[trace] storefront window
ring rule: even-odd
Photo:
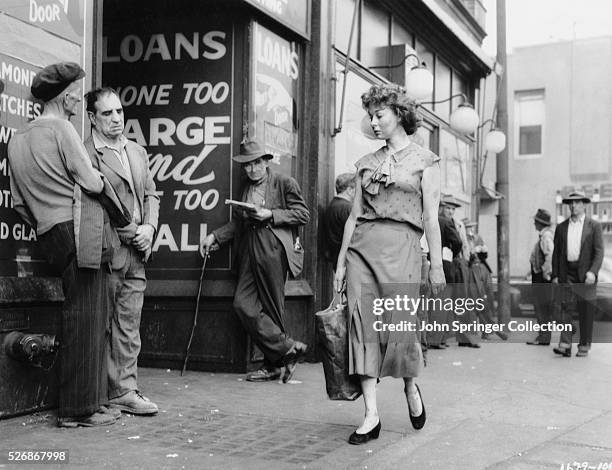
[[[295,175],[295,160],[297,153],[298,136],[297,131],[298,96],[300,76],[300,57],[298,44],[283,38],[257,23],[253,23],[252,73],[252,101],[249,122],[249,137],[255,137],[264,144],[265,150],[274,156],[271,165],[274,170],[290,176]]]

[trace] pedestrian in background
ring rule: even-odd
[[[286,384],[292,377],[298,362],[306,353],[307,345],[290,337],[287,332],[285,314],[285,283],[289,271],[295,277],[302,271],[303,253],[296,229],[309,221],[310,215],[297,182],[292,178],[269,170],[269,160],[274,157],[265,151],[259,142],[252,140],[242,143],[239,154],[232,159],[241,165],[248,179],[242,193],[242,202],[247,203],[249,208],[237,207],[233,219],[201,240],[201,253],[205,256],[208,251],[233,239],[235,260],[233,265],[237,267],[238,275],[233,305],[235,311],[245,329],[264,355],[264,366],[258,370],[247,375],[246,380],[253,382],[277,380],[281,373],[279,366],[283,365],[285,369],[282,379]]]
[[[335,187],[336,195],[326,208],[324,216],[324,251],[326,259],[332,264],[333,270],[336,267],[338,256],[342,242],[342,238],[346,221],[351,211],[353,201],[355,193],[355,173],[343,173],[338,175],[335,181]]]
[[[139,145],[126,139],[123,135],[124,125],[123,107],[116,91],[111,88],[97,88],[87,94],[87,111],[92,127],[92,135],[86,140],[85,145],[94,167],[104,174],[132,215],[132,223],[117,230],[121,245],[114,251],[111,262],[112,270],[109,285],[111,307],[111,325],[110,346],[108,350],[109,399],[112,406],[131,414],[148,415],[158,413],[157,405],[139,392],[137,381],[137,361],[141,345],[139,330],[146,283],[145,264],[151,253],[153,239],[157,228],[159,209],[159,199],[150,169],[147,151]]]
[[[44,110],[40,116],[15,133],[8,146],[8,157],[11,170],[11,189],[14,207],[21,217],[36,230],[38,242],[50,265],[61,273],[64,298],[61,314],[59,362],[59,397],[58,426],[63,427],[111,425],[121,415],[108,410],[106,355],[109,312],[108,291],[108,264],[112,255],[112,249],[120,244],[110,225],[111,215],[119,226],[130,222],[130,214],[125,212],[111,187],[105,183],[101,174],[95,170],[79,136],[69,119],[76,114],[82,97],[80,83],[85,73],[78,64],[69,62],[50,65],[42,70],[34,77],[31,87],[32,96],[44,102]],[[101,202],[103,197],[108,195],[110,203],[106,212]]]
[[[601,225],[596,221],[585,215],[585,205],[591,201],[582,191],[575,191],[563,199],[563,204],[569,205],[570,211],[570,217],[556,227],[554,238],[554,248],[552,260],[552,282],[556,285],[557,299],[561,296],[564,301],[559,309],[560,323],[571,323],[571,313],[567,307],[575,302],[579,317],[579,342],[576,357],[587,357],[591,347],[592,340],[597,277],[603,261],[604,251]],[[554,352],[565,357],[571,357],[572,337],[572,331],[561,331],[559,346],[554,348]],[[573,298],[568,302],[568,294]]]
[[[425,424],[426,414],[420,391],[415,381],[423,367],[422,349],[416,331],[393,331],[376,329],[376,322],[395,324],[405,321],[415,324],[417,314],[395,309],[378,316],[373,313],[373,300],[393,298],[400,294],[415,298],[419,296],[422,262],[420,239],[424,231],[430,248],[431,265],[429,275],[433,292],[437,293],[445,284],[441,257],[440,234],[437,216],[440,181],[439,157],[413,142],[410,136],[416,132],[420,121],[416,105],[398,85],[373,85],[361,98],[363,106],[369,114],[371,127],[378,139],[385,140],[386,145],[374,153],[367,154],[356,163],[357,174],[353,207],[346,224],[335,275],[335,289],[340,292],[345,281],[349,313],[349,375],[359,375],[365,404],[365,415],[362,423],[349,438],[350,444],[362,444],[378,437],[381,427],[376,398],[376,385],[379,378],[389,376],[403,379],[405,394],[413,427],[420,430]]]
[[[552,260],[554,248],[554,229],[552,228],[551,215],[546,209],[538,209],[533,219],[535,228],[538,233],[538,241],[535,243],[530,256],[531,275],[532,283],[532,296],[536,318],[539,325],[548,324],[552,319],[552,302],[553,302],[551,285],[552,275]],[[534,340],[526,342],[529,345],[537,345],[546,346],[550,345],[551,339],[551,331],[540,331]]]
[[[483,325],[494,325],[495,323],[492,317],[495,311],[495,306],[492,288],[491,270],[486,260],[488,256],[488,249],[482,238],[477,231],[478,223],[465,218],[463,222],[466,229],[466,236],[469,253],[468,296],[473,299],[482,299],[485,308],[476,310],[478,318]],[[496,330],[495,334],[504,341],[508,339],[508,335],[505,332]],[[490,333],[483,332],[480,337],[484,340],[489,339]]]

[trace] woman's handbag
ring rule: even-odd
[[[332,400],[356,400],[361,394],[361,388],[358,376],[349,376],[348,372],[349,348],[347,321],[347,303],[338,303],[335,296],[328,308],[315,314],[315,325],[321,352],[328,397]]]

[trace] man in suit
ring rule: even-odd
[[[238,208],[234,210],[234,218],[227,224],[215,230],[201,241],[201,252],[205,257],[209,250],[233,239],[235,259],[233,264],[237,269],[238,276],[233,306],[243,326],[264,355],[264,364],[262,368],[247,375],[247,381],[259,382],[278,379],[280,375],[280,365],[284,365],[283,382],[288,382],[293,375],[298,361],[306,353],[307,345],[293,339],[287,333],[285,318],[284,286],[289,271],[295,277],[302,271],[303,253],[297,234],[297,228],[309,222],[309,211],[302,197],[300,187],[294,179],[271,171],[268,166],[272,155],[265,152],[259,142],[252,140],[241,145],[240,154],[232,158],[235,162],[240,163],[248,179],[242,193],[242,201],[249,204],[250,208]]]
[[[103,173],[115,189],[119,197],[132,213],[133,223],[117,231],[122,244],[113,254],[109,293],[112,307],[110,347],[108,353],[109,398],[112,406],[128,413],[140,415],[150,415],[158,412],[157,405],[140,393],[137,382],[137,360],[141,344],[139,330],[146,283],[145,264],[151,252],[152,243],[158,223],[159,199],[149,167],[147,152],[143,147],[123,137],[124,117],[122,105],[117,93],[112,88],[98,88],[87,93],[87,111],[92,127],[92,135],[86,140],[85,145],[94,167]]]
[[[16,132],[9,142],[8,157],[11,170],[11,189],[14,208],[24,220],[36,230],[38,242],[50,265],[61,273],[64,301],[62,308],[59,359],[59,397],[58,426],[67,427],[108,425],[114,423],[120,414],[108,409],[106,360],[108,309],[108,264],[114,247],[118,246],[119,241],[110,225],[111,220],[120,227],[130,222],[130,214],[124,212],[113,190],[100,173],[94,169],[79,136],[69,120],[77,112],[81,98],[80,80],[86,74],[78,64],[67,62],[47,66],[34,77],[31,87],[32,96],[45,102],[43,113],[24,128]]]
[[[552,315],[551,309],[552,305],[552,292],[550,288],[552,269],[552,259],[554,248],[554,231],[551,225],[551,215],[546,209],[538,209],[534,218],[534,222],[535,228],[538,233],[538,239],[533,248],[530,258],[531,274],[533,290],[532,291],[535,312],[537,321],[539,325],[547,324],[551,321]],[[533,341],[529,341],[525,344],[548,346],[551,340],[551,331],[541,331]]]
[[[324,217],[325,249],[325,257],[331,264],[335,271],[342,240],[346,221],[351,211],[355,192],[355,173],[342,173],[335,179],[335,185],[336,195],[329,204],[326,209]]]
[[[575,299],[579,317],[579,331],[580,337],[576,357],[586,357],[591,347],[593,328],[593,313],[597,275],[602,264],[604,252],[601,225],[585,215],[585,204],[590,203],[590,199],[582,192],[576,190],[563,199],[563,203],[569,205],[570,211],[570,217],[556,227],[554,238],[554,249],[552,259],[552,282],[557,286],[557,291],[566,299],[565,293],[569,291]],[[565,357],[571,357],[572,331],[562,331],[558,348],[554,348],[554,352]],[[560,309],[561,323],[571,323],[571,314],[566,307],[569,302],[563,302]]]

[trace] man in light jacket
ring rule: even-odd
[[[84,143],[94,166],[104,174],[132,215],[133,223],[117,230],[121,244],[114,252],[112,259],[112,270],[109,290],[112,307],[110,349],[108,358],[109,398],[112,406],[125,412],[138,415],[150,415],[158,412],[157,405],[139,392],[137,381],[137,360],[141,345],[139,332],[146,280],[144,264],[150,255],[154,236],[158,225],[159,199],[149,166],[148,154],[143,147],[123,137],[124,123],[123,107],[117,92],[110,88],[98,88],[87,93],[87,111],[92,127],[92,134]]]

